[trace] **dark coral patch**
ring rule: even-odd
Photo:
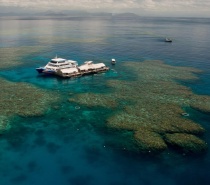
[[[173,146],[180,148],[183,152],[188,153],[200,153],[206,151],[207,147],[207,144],[202,140],[194,135],[182,133],[175,133],[173,134],[166,134],[165,137],[166,142]]]

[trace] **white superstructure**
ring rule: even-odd
[[[104,63],[100,63],[94,64],[93,61],[86,61],[84,64],[78,67],[79,71],[84,73],[89,72],[91,72],[103,70],[107,68]]]
[[[60,69],[72,68],[76,68],[78,65],[78,63],[76,61],[72,60],[67,60],[62,58],[58,58],[56,57],[52,59],[51,60],[51,61],[47,63],[47,65],[43,67],[36,68],[36,70],[40,73],[54,74],[55,73]]]
[[[86,61],[83,65],[79,66],[76,68],[59,69],[56,74],[63,77],[75,77],[85,75],[97,73],[103,72],[109,70],[109,68],[104,65],[106,64],[102,63],[99,63],[95,64],[91,61]]]

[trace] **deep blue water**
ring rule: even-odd
[[[15,82],[26,82],[41,88],[58,92],[62,98],[59,109],[51,109],[43,117],[14,117],[11,130],[7,133],[0,136],[0,185],[7,185],[21,184],[26,185],[44,185],[48,184],[55,185],[79,185],[83,184],[88,185],[160,185],[164,184],[171,185],[210,185],[210,157],[209,152],[201,156],[183,156],[179,153],[164,153],[158,156],[147,156],[125,151],[120,147],[122,142],[126,137],[124,133],[112,133],[105,128],[105,119],[112,113],[108,109],[92,109],[81,106],[80,109],[75,109],[76,104],[69,104],[70,93],[91,92],[108,92],[109,90],[106,86],[106,81],[112,79],[129,79],[133,77],[123,71],[122,62],[132,61],[139,62],[150,59],[161,60],[170,65],[195,67],[204,71],[195,83],[186,83],[195,93],[210,95],[210,19],[158,18],[142,18],[133,20],[118,19],[102,20],[98,19],[50,20],[0,20],[0,48],[10,48],[26,46],[40,48],[39,52],[22,54],[21,65],[0,70],[0,77]],[[87,60],[100,61],[109,66],[112,57],[118,61],[113,70],[103,74],[75,79],[45,78],[39,76],[34,69],[47,63],[55,55],[68,59],[77,60],[80,64]],[[209,115],[194,112],[191,117],[208,131],[203,137],[210,144],[210,119]],[[173,43],[164,42],[164,37],[172,37]],[[10,58],[5,54],[4,58]]]

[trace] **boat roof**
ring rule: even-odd
[[[82,65],[78,67],[80,70],[86,70],[90,69],[90,66],[86,65]]]
[[[85,64],[78,67],[80,70],[96,69],[98,68],[105,67],[105,64],[103,63],[99,63],[95,64],[91,63],[92,64],[86,63]]]
[[[98,68],[105,67],[105,64],[103,63],[97,63],[99,64],[94,64],[95,68]]]
[[[50,62],[65,62],[66,60],[67,59],[59,58],[54,58],[50,60],[52,61]]]
[[[78,72],[78,69],[76,68],[67,68],[65,69],[61,69],[62,73],[69,73]]]
[[[83,63],[88,64],[90,64],[88,65],[93,64],[93,61],[86,61]]]
[[[74,64],[77,64],[77,61],[71,60],[68,60],[66,61]]]

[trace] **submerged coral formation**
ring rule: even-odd
[[[181,133],[175,133],[171,134],[166,134],[165,137],[166,142],[174,146],[179,147],[185,151],[186,153],[190,152],[195,153],[202,152],[207,149],[207,144],[205,142],[194,135]]]
[[[9,129],[10,127],[9,121],[7,117],[5,116],[1,116],[0,114],[0,135],[2,131],[5,131]]]
[[[101,94],[87,93],[83,93],[85,94],[78,94],[75,100],[75,97],[70,98],[69,100],[73,102],[79,103],[89,107],[98,106],[103,106],[107,107],[112,108],[117,106],[117,102],[115,100],[111,99],[110,99],[104,95],[105,96],[101,96]]]
[[[8,116],[16,115],[25,116],[38,116],[43,114],[47,110],[49,105],[54,102],[58,101],[59,96],[57,94],[44,91],[29,84],[25,83],[17,83],[11,82],[1,79],[0,80],[0,87],[1,85],[0,95],[1,99],[0,100],[0,111],[1,115]]]
[[[155,151],[162,151],[166,149],[167,147],[166,143],[164,141],[161,136],[157,133],[150,131],[146,129],[140,129],[134,132],[134,137],[140,150],[143,151],[150,151],[148,152]]]
[[[4,48],[0,48],[0,69],[4,68],[13,67],[19,65],[21,65],[23,61],[22,62],[22,57],[27,55],[30,54],[34,54],[40,51],[44,47],[39,47],[30,46],[26,47],[16,47]]]
[[[69,100],[88,106],[103,106],[109,108],[118,105],[121,111],[108,118],[107,125],[110,128],[128,130],[133,131],[133,138],[138,147],[142,151],[150,151],[157,152],[165,150],[169,146],[177,146],[185,151],[196,153],[204,150],[208,147],[205,142],[195,136],[204,133],[204,128],[200,125],[189,119],[188,113],[184,114],[183,108],[190,107],[203,112],[210,112],[210,96],[195,95],[189,88],[187,88],[176,81],[182,81],[197,80],[195,73],[199,73],[202,71],[188,67],[180,67],[167,65],[160,61],[147,61],[139,63],[133,62],[128,62],[123,64],[128,73],[132,73],[135,77],[135,80],[131,81],[119,80],[110,80],[107,85],[113,88],[113,93],[107,94],[97,94],[87,93],[76,95]],[[121,102],[130,102],[124,104]]]

